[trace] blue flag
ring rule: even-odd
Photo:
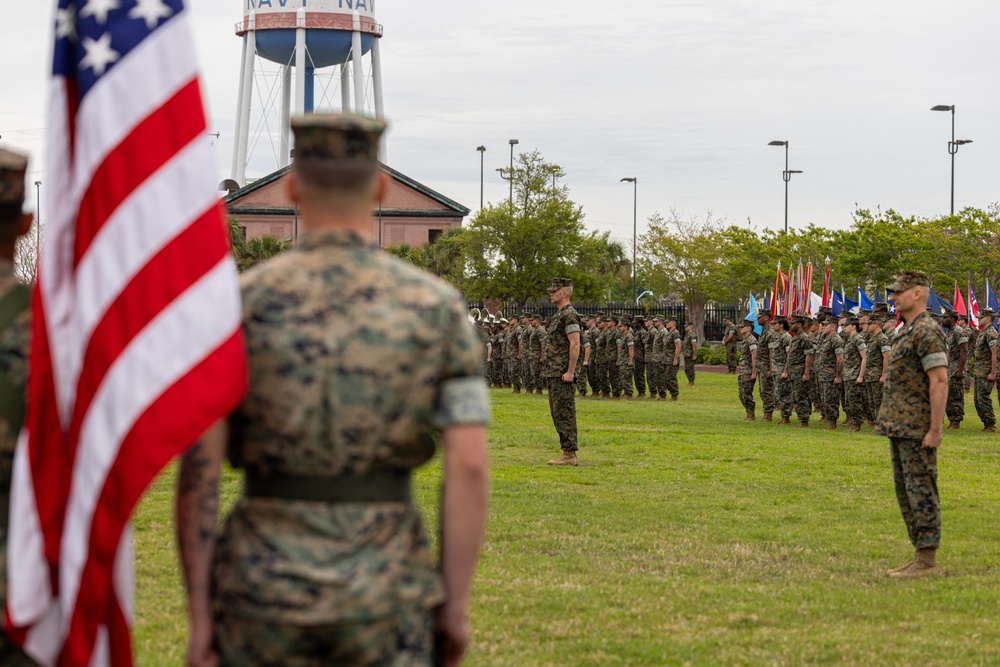
[[[987,281],[986,286],[986,299],[987,307],[997,312],[1000,308],[995,294],[990,284]]]
[[[873,304],[872,300],[858,287],[858,297],[859,307],[866,310],[871,311]]]
[[[745,316],[744,320],[753,322],[753,328],[755,335],[759,335],[763,332],[763,327],[757,323],[758,311],[758,304],[753,294],[750,294],[749,299],[750,312]]]
[[[831,303],[831,309],[834,316],[839,317],[844,310],[843,297],[840,293],[834,290],[832,294]]]
[[[856,314],[859,307],[858,302],[850,299],[845,296],[843,300],[843,307],[844,311],[854,314]]]
[[[885,299],[882,296],[880,290],[876,287],[875,291],[874,302],[877,304],[882,303],[886,303]]]

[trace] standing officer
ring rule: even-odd
[[[974,354],[976,339],[978,335],[978,330],[973,326],[968,316],[964,315],[959,315],[959,325],[965,329],[969,340],[968,341],[969,354],[964,372],[964,380],[963,384],[965,393],[968,394],[971,390],[973,378],[973,371],[972,367],[974,359]]]
[[[642,317],[636,316],[633,322],[632,329],[632,334],[634,341],[634,379],[637,397],[641,398],[645,396],[646,389],[645,374],[645,346],[644,342],[648,334],[644,326],[645,323]]]
[[[617,367],[625,400],[633,400],[633,386],[635,342],[627,319],[622,319],[619,324],[619,337],[617,343]]]
[[[532,384],[537,394],[543,394],[543,387],[540,374],[541,366],[544,361],[544,340],[546,331],[542,324],[542,317],[538,314],[534,314],[532,320],[532,328],[529,337],[528,348],[529,352],[530,372],[532,380]]]
[[[663,364],[664,372],[663,389],[671,395],[671,401],[678,401],[679,387],[677,376],[681,360],[682,337],[678,331],[676,318],[670,316],[665,325],[666,332],[664,340],[664,359]]]
[[[790,380],[791,388],[791,401],[798,418],[798,428],[808,428],[812,412],[812,386],[815,382],[812,372],[814,357],[814,341],[805,328],[809,325],[810,319],[804,316],[794,316],[791,328],[792,336],[788,351],[787,362],[785,370],[782,374],[782,378]]]
[[[737,348],[737,330],[733,323],[733,319],[727,316],[724,321],[725,328],[722,343],[725,347],[726,355],[726,363],[729,374],[735,374],[737,366],[736,360]]]
[[[518,354],[520,374],[526,394],[532,394],[535,388],[532,373],[531,375],[530,343],[530,339],[533,328],[533,319],[531,315],[527,313],[522,313],[521,320],[521,330],[518,336],[519,356]]]
[[[603,316],[598,320],[599,332],[596,337],[596,354],[598,385],[594,390],[595,397],[600,396],[611,399],[611,386],[608,371],[608,345],[609,339],[608,330],[610,326],[610,321],[609,316]]]
[[[594,315],[590,315],[585,318],[585,325],[581,333],[582,357],[582,370],[577,378],[576,383],[579,398],[586,398],[587,392],[588,379],[592,388],[593,386],[593,379],[591,373],[591,356],[593,351],[591,341],[591,332],[595,325]]]
[[[958,430],[964,418],[964,406],[965,400],[964,377],[968,353],[969,341],[967,330],[958,323],[958,314],[953,310],[948,310],[943,317],[943,325],[949,329],[946,339],[948,354],[948,398],[946,408],[946,415],[949,421],[949,429]]]
[[[865,409],[864,392],[864,381],[867,359],[867,344],[859,330],[861,325],[858,318],[847,318],[843,333],[848,338],[844,346],[843,383],[845,394],[845,408],[851,432],[859,432],[864,418]]]
[[[695,366],[697,358],[698,343],[697,338],[694,333],[694,325],[690,323],[685,323],[685,334],[682,340],[682,354],[684,362],[684,371],[688,381],[687,387],[693,387],[695,383]]]
[[[662,324],[662,317],[656,316],[646,320],[646,329],[647,333],[646,346],[647,383],[649,388],[650,400],[656,400],[659,395],[660,387],[659,372],[662,361],[662,342],[659,338],[659,328]]]
[[[871,425],[875,426],[883,399],[886,376],[888,370],[890,353],[892,348],[887,336],[881,330],[882,320],[879,314],[873,313],[868,322],[869,339],[865,375],[866,406],[869,412],[866,416]]]
[[[571,280],[563,278],[553,278],[549,286],[550,300],[559,310],[551,319],[546,340],[545,362],[541,373],[548,383],[550,410],[554,425],[559,437],[562,453],[560,457],[549,461],[548,465],[563,466],[578,466],[578,451],[574,380],[580,351],[580,319],[570,302],[573,289]]]
[[[975,354],[975,372],[974,401],[977,413],[984,425],[982,432],[996,433],[996,420],[991,395],[996,382],[998,334],[992,325],[995,312],[987,307],[980,310],[979,324],[980,331],[976,339]]]
[[[521,393],[520,352],[519,337],[520,339],[521,328],[516,317],[510,320],[510,328],[505,339],[505,356],[509,379],[513,389],[512,393],[517,394]]]
[[[937,478],[937,450],[942,441],[942,425],[948,390],[947,368],[948,362],[943,332],[925,311],[930,282],[924,273],[905,270],[887,289],[892,291],[896,307],[905,323],[894,342],[886,384],[886,398],[880,412],[878,424],[881,432],[889,438],[896,496],[915,555],[912,561],[887,573],[893,578],[915,578],[936,574],[936,551],[940,543],[941,520]]]
[[[28,232],[32,223],[32,216],[23,212],[28,157],[22,154],[0,148],[0,381],[8,388],[0,402],[0,495],[4,500],[4,507],[10,494],[11,478],[16,442],[24,417],[28,359],[31,335],[30,289],[18,281],[14,269],[15,244],[18,238]],[[31,667],[37,665],[15,643],[0,634],[0,664],[13,667]],[[6,548],[8,528],[8,515],[5,508],[0,514],[0,604],[5,603],[8,577]]]
[[[244,401],[228,421],[217,424],[183,457],[178,479],[177,522],[191,626],[188,659],[190,665],[430,664],[434,632],[446,664],[457,665],[469,642],[468,610],[472,577],[485,525],[488,492],[485,429],[489,414],[479,347],[458,292],[443,281],[383,252],[370,241],[372,212],[386,190],[388,177],[378,169],[377,148],[385,123],[360,116],[317,114],[292,120],[297,154],[287,187],[306,232],[293,250],[243,274],[243,326],[249,362],[249,389]],[[443,441],[441,571],[435,569],[427,535],[411,498],[411,471],[434,456],[436,431]],[[220,468],[228,447],[228,459],[244,473],[243,494],[226,521],[214,554]]]
[[[774,380],[771,370],[771,345],[776,336],[770,324],[770,312],[762,310],[758,312],[757,322],[762,328],[761,334],[758,338],[757,363],[759,371],[759,381],[758,388],[761,397],[763,413],[762,421],[771,422],[774,409]]]
[[[772,321],[772,327],[774,334],[770,347],[771,374],[774,382],[774,404],[781,417],[780,424],[790,424],[790,417],[792,413],[791,384],[786,371],[788,364],[788,356],[792,338],[788,332],[789,326],[786,317],[778,316]]]
[[[738,364],[738,391],[740,400],[746,412],[746,421],[754,421],[756,404],[753,395],[753,391],[757,376],[756,357],[758,348],[757,341],[752,332],[753,326],[749,321],[743,321],[740,325],[739,333],[740,347],[740,358]]]
[[[823,419],[827,424],[827,430],[836,430],[839,417],[841,397],[842,374],[844,361],[844,343],[837,331],[837,321],[831,317],[826,320],[823,326],[823,336],[816,351],[816,358],[817,378],[820,384],[821,402]]]

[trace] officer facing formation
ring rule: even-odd
[[[385,253],[370,241],[371,212],[386,190],[387,178],[379,169],[377,148],[385,123],[357,116],[317,114],[293,120],[297,153],[287,191],[300,210],[304,234],[294,249],[241,276],[249,381],[246,399],[228,421],[217,424],[183,457],[178,478],[177,525],[192,629],[187,659],[191,665],[225,665],[431,664],[435,635],[444,664],[457,665],[469,642],[468,610],[472,577],[484,529],[488,494],[485,427],[489,414],[480,346],[459,294],[445,282]],[[411,471],[434,456],[436,431],[443,443],[441,570],[435,567],[421,519],[411,500]],[[225,455],[244,475],[243,494],[230,514],[215,548],[220,466]]]
[[[578,448],[575,403],[575,375],[580,353],[581,321],[570,301],[573,289],[571,279],[553,278],[549,287],[550,301],[560,309],[551,319],[546,338],[545,360],[541,374],[548,383],[550,411],[560,442],[561,456],[549,461],[549,465],[564,466],[578,466]]]
[[[28,357],[31,335],[30,289],[16,280],[14,269],[15,244],[18,238],[28,232],[32,223],[32,216],[23,212],[25,193],[24,186],[28,163],[27,155],[0,148],[0,383],[9,389],[0,402],[0,498],[9,499],[14,455],[17,440],[24,418]],[[4,636],[0,636],[0,664],[13,667],[30,667],[36,665],[18,646]],[[6,510],[0,512],[0,604],[5,603],[7,584],[7,560],[8,514]]]
[[[740,357],[738,363],[738,391],[740,400],[746,411],[746,421],[754,421],[756,404],[753,393],[757,375],[757,352],[758,348],[757,341],[752,332],[752,326],[751,322],[743,321],[740,326],[738,335],[740,343]]]
[[[684,328],[685,332],[682,342],[682,354],[684,362],[684,371],[688,381],[687,387],[694,387],[696,375],[695,366],[697,359],[698,342],[694,332],[694,327],[692,323],[687,323]]]
[[[737,366],[736,358],[737,354],[738,336],[737,328],[734,326],[732,318],[726,317],[724,321],[725,328],[722,342],[725,348],[726,356],[726,363],[729,374],[735,374]]]

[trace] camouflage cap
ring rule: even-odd
[[[877,303],[873,305],[872,314],[884,313],[888,313],[888,304],[884,303]]]
[[[929,287],[930,284],[928,276],[924,273],[919,271],[904,271],[900,273],[895,281],[886,287],[886,290],[890,292],[901,292],[918,286]]]
[[[14,204],[19,205],[23,204],[25,196],[24,182],[28,164],[28,156],[9,150],[0,148],[0,204]]]
[[[755,325],[750,321],[746,320],[743,320],[737,325],[739,329],[746,328],[751,328]]]
[[[859,308],[858,312],[858,316],[866,316],[870,315],[873,311],[863,308]]]
[[[387,126],[384,121],[355,114],[323,113],[296,117],[291,120],[291,128],[295,136],[295,161],[311,159],[349,161],[353,160],[368,161],[378,161],[379,142]]]
[[[993,316],[996,314],[994,310],[988,307],[980,308],[979,315],[980,318]]]
[[[567,278],[554,277],[550,279],[550,283],[548,289],[550,293],[560,289],[568,287],[572,287],[572,280]]]
[[[944,317],[958,318],[959,314],[955,310],[951,309],[947,309],[942,315]]]
[[[848,325],[859,326],[860,322],[859,318],[855,317],[848,317],[850,318],[846,318],[845,324]]]
[[[766,319],[770,320],[772,317],[771,311],[763,310],[759,310],[757,316],[757,320]]]
[[[778,315],[773,318],[772,322],[777,323],[787,323],[787,320],[788,321],[786,317],[781,315]]]
[[[532,320],[539,321],[539,322],[543,319],[541,315],[539,314],[533,314],[531,318]]]
[[[659,315],[657,315],[652,318],[654,322],[659,321],[659,322],[663,322],[664,320],[663,316]]]
[[[833,314],[832,307],[828,306],[821,306],[818,311],[818,314],[823,315],[831,315]]]

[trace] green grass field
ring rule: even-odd
[[[586,400],[578,402],[581,466],[574,469],[546,467],[545,462],[559,453],[546,398],[493,390],[494,422],[490,431],[492,498],[488,532],[476,582],[472,612],[475,636],[468,665],[963,665],[1000,664],[1000,552],[995,517],[1000,506],[1000,437],[981,434],[970,396],[963,431],[946,431],[939,462],[944,528],[939,563],[946,575],[929,580],[895,581],[882,574],[913,556],[893,494],[887,440],[870,434],[797,429],[772,423],[744,423],[734,376],[700,373],[696,389],[683,388],[680,402]],[[172,510],[173,472],[169,471],[151,489],[135,520],[138,591],[135,639],[139,665],[181,665],[184,652],[186,625],[173,539]],[[416,489],[433,535],[440,470],[435,463],[419,473]],[[238,491],[235,475],[227,478],[226,497],[231,502]]]

